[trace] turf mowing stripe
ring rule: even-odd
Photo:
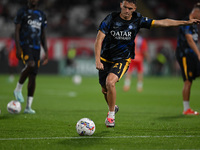
[[[0,141],[9,141],[24,140],[47,140],[62,139],[111,139],[116,138],[114,139],[119,138],[119,139],[122,138],[196,138],[200,137],[200,135],[195,135],[197,136],[191,135],[187,135],[189,136],[121,136],[105,137],[99,137],[91,136],[87,136],[81,137],[83,136],[77,137],[47,137],[31,138],[0,138]]]

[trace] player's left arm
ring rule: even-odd
[[[42,29],[41,33],[42,31],[41,36],[41,43],[43,48],[45,52],[44,60],[43,61],[42,65],[46,65],[48,62],[48,50],[47,45],[46,32],[46,28],[42,28]]]
[[[19,59],[21,59],[21,52],[20,39],[20,34],[21,24],[16,24],[15,27],[15,36],[16,50],[16,57]]]
[[[200,52],[196,44],[193,39],[192,34],[185,34],[186,39],[190,47],[197,55],[199,60],[200,60]]]
[[[183,20],[179,20],[167,19],[163,19],[159,20],[153,20],[152,23],[152,27],[170,27],[177,26],[186,25],[199,24],[200,22],[200,20],[196,19],[191,19],[187,21]]]

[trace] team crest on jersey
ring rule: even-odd
[[[192,36],[194,41],[198,41],[198,34],[196,33],[195,32]]]
[[[133,26],[131,25],[129,25],[129,29],[133,29]]]

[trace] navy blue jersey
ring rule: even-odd
[[[185,56],[188,53],[195,53],[190,47],[188,43],[187,42],[185,35],[187,34],[191,34],[195,43],[197,44],[198,42],[198,29],[196,24],[193,25],[184,26],[180,26],[179,28],[179,32],[177,44],[177,49],[181,56]],[[186,20],[189,20],[189,17],[187,17]]]
[[[27,46],[30,48],[38,50],[40,49],[41,35],[41,31],[42,31],[45,26],[46,28],[47,22],[46,17],[44,13],[42,11],[38,10],[32,10],[27,7],[23,7],[25,8],[22,8],[18,11],[16,16],[14,20],[15,25],[16,24],[20,24],[21,25],[20,32],[20,45],[23,46]]]
[[[153,20],[146,17],[143,17],[140,13],[134,12],[132,15],[132,19],[127,21],[128,20],[123,20],[120,16],[120,12],[114,12],[110,14],[100,23],[99,30],[103,32],[106,35],[104,39],[102,44],[101,57],[105,58],[106,60],[113,61],[117,61],[123,59],[134,58],[135,54],[134,49],[135,45],[134,41],[137,34],[140,28],[150,28]]]

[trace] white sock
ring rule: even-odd
[[[15,91],[22,91],[23,84],[21,84],[18,82],[16,86]]]
[[[143,82],[142,81],[138,81],[137,86],[137,88],[143,88]]]
[[[190,108],[189,101],[184,100],[183,103],[184,111],[185,111]]]
[[[129,79],[125,79],[124,86],[130,86],[131,82],[131,80]]]
[[[29,96],[27,99],[27,104],[26,108],[28,109],[29,107],[30,109],[33,101],[33,97]]]
[[[115,111],[109,111],[108,119],[109,118],[115,119]]]

